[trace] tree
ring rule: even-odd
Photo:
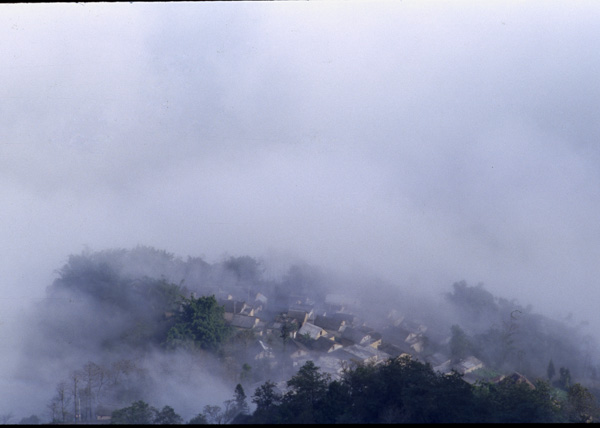
[[[173,408],[169,406],[164,406],[162,410],[156,414],[156,416],[154,420],[154,424],[166,425],[169,424],[183,424],[183,418],[175,412]]]
[[[516,314],[520,314],[522,312],[516,309],[510,312],[510,318],[508,322],[503,322],[503,326],[504,326],[501,337],[502,339],[502,355],[501,360],[503,364],[515,349],[514,342],[514,336],[516,332],[518,325],[517,323],[518,317]]]
[[[234,273],[237,280],[241,282],[254,283],[260,280],[261,275],[264,273],[265,269],[261,262],[254,259],[254,258],[247,256],[240,257],[231,257],[226,261],[224,263],[224,267],[228,270]]]
[[[457,325],[453,325],[451,328],[452,335],[450,341],[450,355],[453,361],[456,362],[468,356],[472,349],[472,345],[468,337],[464,331]]]
[[[260,386],[256,389],[252,399],[252,402],[256,404],[258,410],[268,410],[275,406],[280,404],[282,396],[275,391],[276,384],[270,381],[266,381],[265,383]]]
[[[248,406],[246,399],[246,395],[244,390],[241,384],[237,384],[234,393],[234,397],[237,409],[242,413],[247,413],[249,409]]]
[[[556,372],[554,364],[552,359],[550,359],[547,369],[547,374],[549,382],[550,381],[552,381],[552,379],[555,375]]]
[[[71,401],[71,397],[69,396],[67,383],[61,381],[57,386],[55,395],[51,401],[48,406],[51,414],[51,418],[53,422],[60,422],[64,423],[68,422],[70,418],[70,414],[68,409],[70,405]]]
[[[225,423],[232,423],[240,415],[246,415],[248,412],[248,405],[246,401],[246,395],[243,388],[241,384],[237,384],[235,388],[234,394],[234,398],[225,402],[225,408],[224,415]]]
[[[217,351],[221,344],[231,333],[231,327],[225,322],[224,313],[224,308],[217,303],[216,298],[213,296],[194,298],[182,298],[181,308],[176,314],[176,323],[169,331],[167,339],[167,345],[173,348],[187,343],[191,343],[195,346],[206,350]]]
[[[291,389],[284,395],[284,409],[287,415],[294,417],[289,422],[304,423],[318,423],[319,419],[319,404],[325,399],[330,379],[330,375],[322,373],[312,360],[307,361],[291,379],[287,381],[287,386]]]
[[[81,374],[78,370],[71,373],[70,381],[71,381],[71,392],[73,399],[73,410],[74,420],[77,422],[81,421],[81,402],[79,394],[79,386],[81,379]]]
[[[599,408],[593,395],[589,391],[589,390],[578,383],[576,383],[569,387],[567,399],[567,413],[569,422],[581,423],[584,422],[598,422]]]
[[[203,415],[208,424],[222,424],[224,420],[225,416],[224,412],[222,412],[222,408],[217,405],[213,406],[209,405],[206,405],[203,410]]]
[[[559,372],[559,378],[556,383],[557,386],[562,389],[567,390],[568,390],[571,385],[571,378],[570,371],[569,369],[564,367],[560,367]]]
[[[484,315],[489,316],[497,313],[498,306],[493,295],[483,288],[483,283],[476,286],[469,286],[464,280],[453,284],[453,292],[445,294],[448,300],[473,317],[474,320],[480,320]]]
[[[544,423],[559,422],[558,416],[559,409],[556,404],[549,385],[543,381],[537,381],[535,387],[528,383],[518,381],[511,377],[507,377],[499,383],[488,385],[489,391],[485,404],[480,406],[485,416],[484,422],[495,423]]]
[[[293,325],[288,321],[287,317],[283,320],[280,331],[280,336],[283,342],[283,350],[285,353],[286,346],[288,342],[290,339],[291,333],[293,333],[294,329]]]
[[[275,423],[278,421],[277,412],[277,407],[281,404],[282,398],[281,394],[277,392],[275,382],[267,381],[256,389],[252,397],[252,402],[257,406],[254,412],[252,421],[259,424],[270,423]]]
[[[97,380],[97,375],[101,372],[101,368],[96,364],[91,361],[85,364],[81,373],[84,386],[83,390],[80,391],[80,395],[82,404],[81,415],[81,419],[85,421],[91,420],[93,415],[94,387]]]
[[[310,348],[310,344],[314,341],[313,340],[312,338],[308,332],[301,335],[297,335],[296,338],[296,340],[306,346],[309,346]]]
[[[321,418],[320,423],[331,424],[336,423],[353,422],[351,418],[346,419],[349,415],[352,403],[349,386],[343,382],[333,380],[328,386],[326,397],[323,401],[322,417]]]
[[[18,424],[29,425],[41,424],[42,422],[38,416],[34,414],[32,414],[32,415],[28,417],[23,417]]]
[[[189,420],[188,424],[208,424],[208,422],[204,414],[201,413]]]
[[[133,403],[128,407],[113,411],[111,417],[111,424],[153,424],[158,413],[158,410],[141,400]]]
[[[248,382],[251,378],[252,368],[248,363],[244,363],[242,366],[242,371],[240,375],[240,376],[242,383],[244,383]]]

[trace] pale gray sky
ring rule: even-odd
[[[0,322],[10,324],[12,309],[40,297],[69,255],[89,247],[93,250],[148,245],[183,256],[202,256],[212,263],[225,254],[264,257],[285,254],[344,271],[358,265],[399,286],[444,292],[456,281],[481,282],[495,294],[554,313],[576,312],[599,328],[600,228],[598,217],[600,205],[600,4],[595,1],[405,1],[397,2],[222,2],[1,4],[0,9],[0,199],[0,238],[4,244],[0,257],[4,309]]]

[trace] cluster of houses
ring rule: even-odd
[[[266,296],[260,293],[248,294],[245,300],[217,289],[213,294],[223,308],[226,322],[236,330],[251,332],[255,342],[245,350],[246,358],[264,362],[275,367],[280,364],[282,338],[286,336],[284,352],[296,370],[311,359],[322,373],[330,374],[332,380],[340,379],[345,368],[361,364],[381,364],[389,359],[407,355],[418,361],[430,364],[437,373],[448,374],[455,371],[463,375],[462,380],[472,384],[483,377],[477,372],[484,367],[484,363],[472,355],[453,363],[448,354],[438,351],[450,342],[450,329],[433,328],[415,320],[408,319],[396,310],[392,310],[382,315],[384,327],[378,330],[371,327],[357,314],[361,312],[360,302],[349,297],[335,294],[326,295],[324,301],[317,304],[312,299],[299,296],[289,296],[289,302],[282,306],[280,302],[272,305]],[[508,376],[500,375],[487,381],[498,382],[506,378],[518,383],[525,383],[532,388],[536,387],[521,374],[515,372]],[[289,378],[282,374],[281,379],[273,379],[281,393],[286,390],[286,382]],[[105,423],[110,420],[109,412],[98,411],[98,422]],[[273,343],[280,343],[279,349],[274,349]]]
[[[363,363],[380,364],[391,358],[405,355],[422,362],[431,364],[435,371],[448,374],[454,370],[462,374],[465,381],[473,384],[478,378],[476,371],[484,367],[484,363],[472,355],[455,363],[443,351],[431,353],[430,349],[443,349],[443,346],[429,346],[434,343],[438,345],[449,344],[451,331],[439,331],[414,320],[407,319],[397,311],[393,310],[383,315],[385,327],[376,330],[355,314],[360,313],[360,301],[340,295],[327,294],[323,302],[316,303],[307,297],[291,296],[288,303],[273,310],[267,297],[260,293],[253,295],[251,301],[237,300],[230,294],[221,293],[217,298],[225,310],[225,319],[234,329],[251,331],[256,341],[252,349],[254,354],[247,357],[256,360],[271,360],[275,366],[279,355],[269,343],[273,344],[276,337],[279,342],[285,337],[286,354],[291,360],[294,367],[298,368],[311,359],[321,371],[330,375],[332,379],[340,379],[344,368]]]

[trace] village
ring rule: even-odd
[[[358,299],[338,294],[326,294],[324,300],[318,302],[304,296],[290,294],[285,305],[280,301],[275,309],[270,305],[269,298],[260,292],[243,296],[218,290],[215,294],[220,305],[224,307],[226,322],[239,333],[251,340],[244,350],[244,358],[259,366],[267,366],[269,375],[276,377],[276,384],[281,392],[285,392],[287,378],[310,360],[333,380],[340,380],[345,369],[361,364],[381,364],[391,358],[408,356],[420,362],[430,364],[434,371],[441,374],[460,373],[464,381],[473,384],[479,380],[497,383],[509,376],[514,382],[525,383],[534,389],[534,384],[523,375],[517,372],[502,374],[485,367],[485,363],[472,355],[452,360],[449,350],[451,335],[450,327],[431,326],[420,320],[410,319],[394,309],[382,314],[377,327],[373,327],[360,316],[362,309]],[[277,371],[278,366],[285,365],[286,361],[293,372]]]

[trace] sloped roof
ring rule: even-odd
[[[334,341],[322,336],[318,338],[315,341],[310,344],[312,350],[323,352],[328,352],[332,350],[336,347],[336,343]]]
[[[255,296],[255,301],[257,301],[261,303],[266,304],[268,300],[268,298],[262,294],[261,293],[257,293],[256,298]]]
[[[247,306],[245,302],[231,299],[229,300],[223,300],[218,303],[223,306],[225,310],[225,312],[230,313],[238,314]]]
[[[344,320],[345,324],[349,325],[353,324],[356,320],[357,316],[353,314],[341,312],[336,312],[329,315],[327,316],[334,319]]]
[[[292,309],[287,312],[287,317],[292,320],[296,320],[298,324],[298,325],[302,326],[306,321],[308,317],[308,313],[306,311],[294,310]]]
[[[353,327],[349,327],[344,329],[342,333],[342,338],[347,339],[355,343],[359,344],[370,339],[370,334],[362,330]]]
[[[358,358],[364,360],[362,361],[371,360],[378,361],[386,359],[390,357],[390,355],[384,352],[376,350],[375,348],[368,346],[356,345],[352,345],[352,346],[344,348],[345,351],[354,355]]]
[[[516,383],[518,384],[523,383],[527,385],[531,389],[535,389],[535,385],[530,381],[523,375],[517,372],[512,373],[512,374],[505,377],[500,381],[503,382],[507,382]]]
[[[302,312],[311,313],[314,309],[314,305],[309,303],[293,303],[289,305],[289,310],[292,311],[298,311]]]
[[[249,329],[254,328],[259,321],[259,318],[245,315],[236,314],[231,321],[230,325],[234,327]]]
[[[483,367],[483,362],[473,356],[469,356],[458,363],[455,367],[458,372],[465,374],[477,369]]]
[[[315,325],[307,322],[299,329],[297,334],[302,335],[308,334],[312,339],[316,339],[320,336],[321,336],[323,332],[322,328]]]
[[[323,329],[328,330],[335,331],[339,331],[345,323],[345,321],[341,319],[337,319],[332,317],[317,315],[313,323],[313,324],[323,328]]]
[[[392,344],[387,342],[383,342],[378,349],[381,351],[385,352],[394,358],[403,354],[407,354],[411,355],[414,351],[408,345],[403,343],[399,345]]]
[[[425,361],[429,363],[434,367],[444,363],[451,360],[447,356],[439,352],[438,352],[425,358]]]
[[[417,321],[404,319],[400,325],[400,326],[406,330],[410,333],[425,333],[427,330],[427,326]]]
[[[433,371],[444,374],[450,374],[452,371],[452,367],[451,360],[448,360],[444,362],[433,367]]]

